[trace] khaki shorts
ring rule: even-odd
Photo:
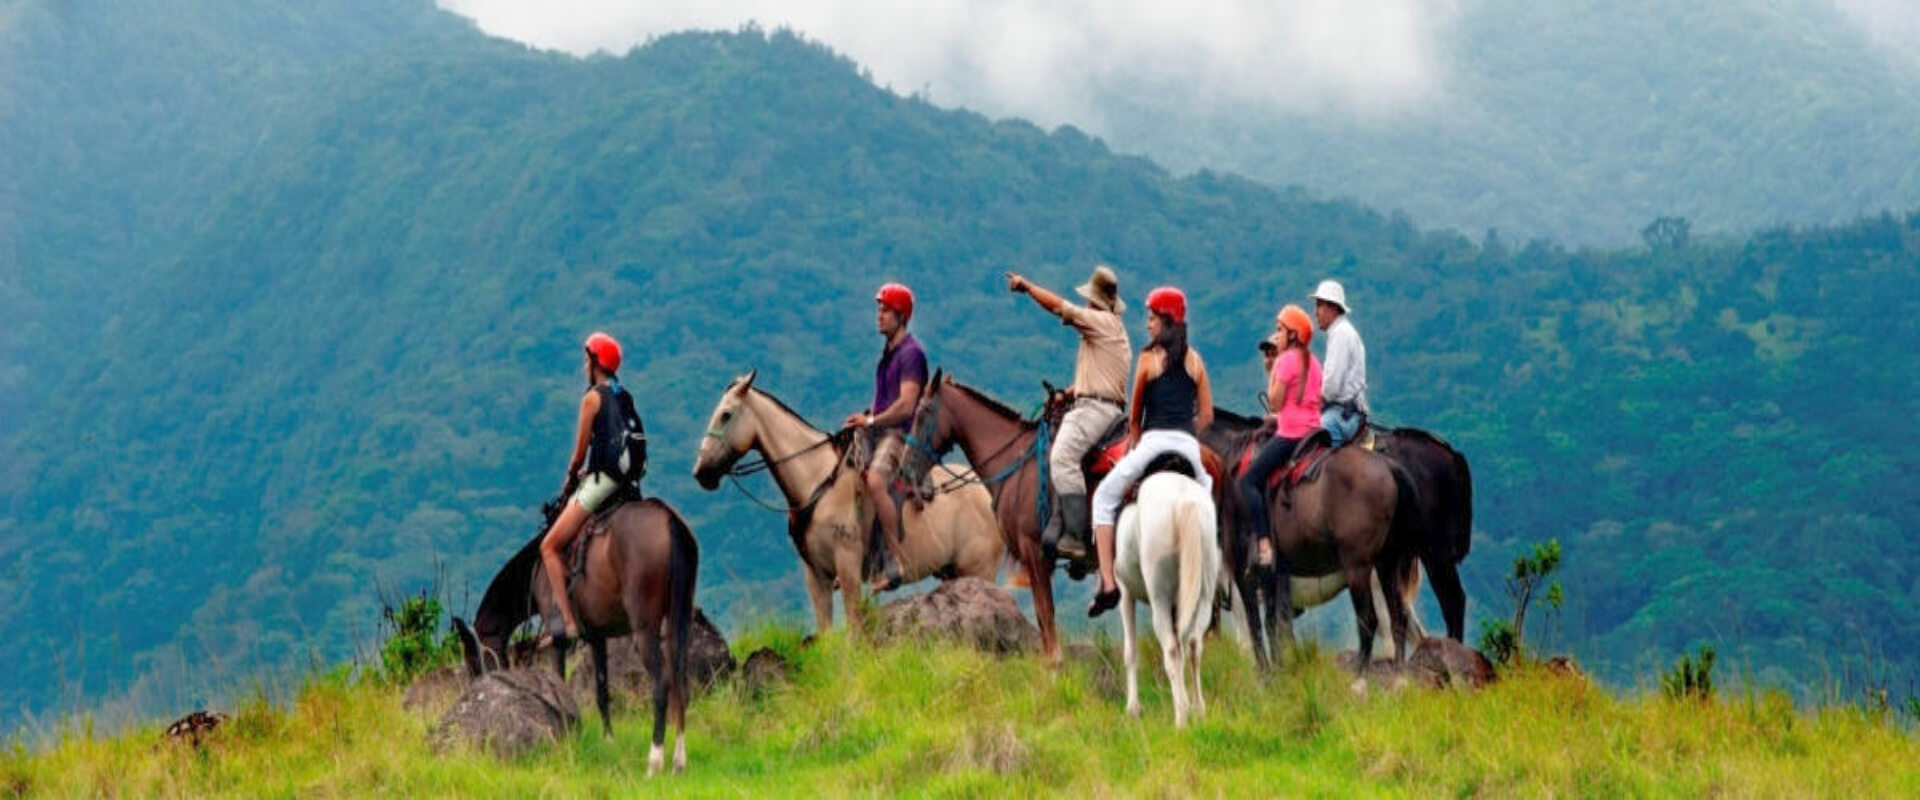
[[[618,487],[617,482],[603,473],[596,472],[588,475],[581,481],[571,497],[571,501],[579,505],[589,512],[597,511],[600,506]]]
[[[896,475],[902,460],[906,447],[903,434],[895,428],[876,434],[872,458],[867,469],[868,473],[875,474],[890,480]]]

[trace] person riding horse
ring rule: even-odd
[[[541,542],[540,554],[549,586],[556,587],[554,599],[564,623],[564,631],[553,643],[564,652],[567,642],[580,638],[580,629],[572,604],[562,555],[592,513],[620,488],[633,486],[619,476],[624,472],[618,460],[626,453],[625,435],[631,423],[625,416],[633,409],[630,396],[619,383],[616,373],[622,362],[622,349],[616,340],[604,332],[595,332],[585,340],[585,370],[589,386],[581,402],[573,448],[560,496],[566,500]]]
[[[1350,309],[1342,285],[1334,280],[1323,280],[1311,296],[1316,302],[1315,314],[1319,327],[1327,333],[1325,350],[1321,424],[1329,433],[1336,448],[1357,436],[1370,411],[1366,398],[1367,380],[1365,347],[1357,330],[1349,318]]]
[[[1074,328],[1080,337],[1071,391],[1073,399],[1055,434],[1047,460],[1055,499],[1041,537],[1044,545],[1075,561],[1086,558],[1090,516],[1087,482],[1081,461],[1124,413],[1123,396],[1131,354],[1129,339],[1121,315],[1126,307],[1119,297],[1117,276],[1109,266],[1095,266],[1087,282],[1075,291],[1088,302],[1084,307],[1074,305],[1017,273],[1007,272],[1009,291],[1028,294],[1039,306],[1061,318],[1062,324]]]
[[[1284,344],[1284,353],[1269,359],[1268,404],[1276,419],[1276,435],[1261,447],[1239,481],[1241,530],[1258,532],[1258,563],[1269,566],[1273,561],[1272,543],[1266,532],[1270,511],[1267,499],[1267,487],[1272,475],[1289,461],[1299,443],[1318,427],[1321,420],[1322,367],[1310,350],[1312,323],[1303,308],[1289,304],[1276,315],[1275,334]]]
[[[1213,484],[1203,462],[1196,433],[1205,431],[1213,419],[1212,390],[1201,355],[1188,346],[1186,296],[1177,288],[1163,287],[1154,290],[1147,296],[1149,345],[1142,351],[1136,367],[1131,396],[1128,437],[1129,451],[1100,483],[1093,501],[1093,518],[1099,565],[1099,588],[1088,610],[1089,616],[1098,616],[1117,605],[1120,595],[1114,575],[1115,524],[1123,497],[1156,457],[1175,453],[1189,461],[1196,480],[1210,492]]]
[[[876,292],[876,329],[886,342],[876,369],[874,399],[870,408],[848,415],[842,427],[861,429],[872,437],[871,460],[863,475],[868,499],[872,502],[882,535],[881,558],[883,569],[873,588],[882,592],[898,587],[902,581],[899,509],[890,490],[905,450],[905,432],[929,375],[925,353],[907,327],[914,310],[914,295],[908,287],[898,283],[886,283]]]

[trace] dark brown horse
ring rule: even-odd
[[[611,735],[606,640],[631,633],[653,683],[654,727],[648,774],[655,774],[663,765],[665,730],[670,713],[675,730],[674,771],[682,771],[686,765],[685,710],[687,699],[687,657],[698,567],[698,544],[680,514],[662,501],[652,498],[621,504],[591,520],[575,547],[587,547],[585,574],[572,582],[573,601],[596,671],[596,698],[606,735]],[[557,609],[540,563],[540,536],[533,537],[496,575],[483,597],[471,628],[457,617],[453,623],[461,637],[470,674],[477,676],[492,668],[505,667],[509,636],[538,611],[550,629],[557,629]],[[555,648],[555,667],[564,678],[566,651]]]
[[[1417,495],[1415,523],[1420,530],[1416,551],[1441,609],[1449,638],[1463,642],[1466,597],[1457,567],[1470,552],[1473,510],[1472,477],[1466,458],[1443,440],[1425,431],[1411,428],[1375,428],[1375,449],[1412,475]]]
[[[1259,568],[1254,562],[1254,532],[1241,530],[1239,493],[1235,485],[1241,456],[1266,440],[1263,421],[1216,408],[1214,423],[1202,438],[1205,445],[1222,453],[1235,476],[1216,483],[1223,561],[1239,595],[1248,627],[1249,642],[1263,669],[1277,663],[1281,643],[1292,639],[1291,620],[1298,612],[1331,600],[1343,589],[1350,589],[1361,639],[1360,654],[1369,658],[1382,610],[1392,623],[1388,632],[1394,659],[1404,658],[1407,638],[1422,636],[1410,610],[1419,579],[1413,558],[1418,494],[1411,475],[1379,456],[1359,448],[1343,448],[1324,464],[1317,479],[1294,489],[1291,509],[1276,501],[1269,529],[1275,534],[1277,568]]]

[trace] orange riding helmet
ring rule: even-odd
[[[1313,323],[1307,312],[1298,305],[1288,304],[1279,313],[1279,322],[1293,333],[1304,346],[1310,344],[1313,334]]]
[[[903,284],[890,282],[882,286],[878,291],[875,297],[876,301],[899,314],[903,319],[910,319],[912,315],[914,306],[914,296],[911,290]]]
[[[1151,311],[1167,318],[1175,324],[1184,324],[1186,319],[1187,305],[1187,298],[1180,289],[1169,287],[1160,287],[1151,291],[1147,298],[1147,307]]]
[[[620,345],[614,338],[603,332],[595,332],[586,339],[584,346],[585,350],[599,368],[610,374],[616,373],[622,362],[622,353]]]

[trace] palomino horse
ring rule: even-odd
[[[1052,589],[1053,556],[1041,544],[1042,521],[1037,510],[1038,465],[1047,459],[1040,449],[1037,424],[977,390],[954,381],[942,371],[935,374],[929,389],[923,392],[911,427],[914,444],[936,460],[957,442],[975,472],[991,491],[993,513],[1007,548],[1025,569],[1045,658],[1057,664],[1060,656]]]
[[[657,498],[622,503],[592,519],[574,547],[586,547],[584,575],[571,585],[574,607],[596,669],[596,699],[605,734],[610,736],[607,639],[631,633],[653,683],[654,724],[648,774],[656,774],[663,764],[665,730],[670,713],[675,731],[674,772],[686,767],[685,711],[687,699],[687,658],[698,566],[698,545],[689,527],[675,510]],[[537,610],[550,629],[557,629],[559,614],[540,562],[539,546],[544,533],[533,538],[501,568],[485,592],[471,628],[457,617],[453,623],[461,638],[470,674],[477,676],[496,666],[505,667],[508,637]],[[564,678],[566,651],[555,648],[555,667]]]
[[[1201,677],[1202,641],[1211,621],[1221,559],[1215,527],[1215,512],[1210,495],[1193,478],[1176,471],[1152,472],[1148,476],[1140,483],[1135,504],[1123,510],[1116,529],[1115,574],[1121,594],[1120,602],[1127,681],[1127,714],[1138,717],[1136,600],[1147,600],[1173,697],[1176,728],[1185,727],[1189,706],[1185,676],[1192,673],[1192,707],[1196,716],[1206,713]],[[1181,460],[1177,466],[1192,469]]]
[[[734,469],[746,452],[757,450],[786,500],[789,532],[801,562],[820,633],[833,624],[832,588],[838,583],[849,619],[854,619],[863,580],[868,574],[873,510],[865,501],[863,483],[857,471],[846,463],[829,436],[812,426],[770,394],[753,387],[754,371],[733,380],[719,397],[694,466],[694,476],[704,489],[715,490],[723,477],[758,471],[758,467]],[[930,576],[995,579],[1004,550],[994,530],[987,491],[977,486],[963,486],[936,494],[929,502],[902,502],[901,568],[906,583]]]

